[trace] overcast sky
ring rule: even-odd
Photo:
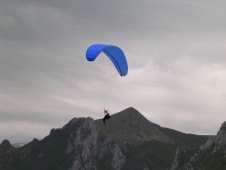
[[[226,1],[222,0],[138,0],[114,0],[110,1],[99,0],[0,0],[0,142],[4,139],[8,139],[12,142],[28,142],[35,137],[41,139],[48,134],[51,128],[61,127],[74,117],[90,117],[98,119],[103,117],[103,107],[107,108],[111,114],[116,113],[129,107],[134,107],[149,120],[162,126],[172,128],[186,133],[205,134],[216,134],[222,122],[226,120],[226,9]],[[127,58],[129,70],[127,77],[120,77],[110,60],[102,53],[95,62],[88,62],[85,57],[86,49],[93,43],[114,44],[123,50]]]

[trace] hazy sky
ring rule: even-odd
[[[106,107],[113,114],[132,106],[140,112],[151,121],[160,125],[188,133],[203,134],[216,134],[222,122],[226,120],[226,4],[225,0],[132,0],[115,0],[109,1],[99,0],[0,0],[0,142],[5,138],[13,142],[26,142],[31,140],[35,137],[41,139],[48,134],[51,128],[61,127],[74,117],[90,117],[98,119],[103,117],[103,108]],[[113,44],[120,47],[124,52],[128,61],[129,71],[127,77],[120,77],[110,60],[102,53],[95,62],[88,62],[85,57],[86,50],[92,43],[100,43]]]

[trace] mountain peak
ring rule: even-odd
[[[0,145],[0,152],[1,150],[4,151],[11,150],[12,148],[12,147],[9,141],[7,140],[3,140],[1,144]]]
[[[110,120],[106,122],[105,126],[100,118],[100,120],[96,120],[96,125],[98,129],[99,130],[104,134],[117,143],[121,145],[125,143],[137,144],[146,141],[154,140],[158,141],[171,142],[173,141],[159,129],[156,125],[152,123],[148,120],[138,111],[134,108],[130,107],[122,111],[112,115]]]
[[[226,121],[224,121],[221,126],[220,128],[220,132],[222,130],[226,131]]]
[[[126,112],[135,113],[142,114],[140,112],[133,107],[129,107],[125,109],[121,112],[125,112],[126,110]]]
[[[116,117],[116,116],[121,118],[122,119],[127,122],[132,120],[137,121],[137,120],[142,121],[144,121],[150,123],[150,121],[145,118],[139,111],[132,107],[130,107],[122,111],[117,113],[111,116],[115,117]]]
[[[10,156],[14,149],[15,149],[10,143],[8,140],[3,140],[1,144],[0,145],[0,159],[2,154],[3,156],[4,154],[4,159],[7,160],[8,158],[8,160],[12,157]],[[1,166],[0,164],[0,168],[1,170]]]
[[[139,113],[139,111],[138,111],[133,107],[129,107],[127,108],[123,111],[127,111],[125,110],[133,112],[138,112]]]
[[[9,141],[5,139],[5,140],[2,141],[1,146],[8,147],[12,146],[11,145]]]

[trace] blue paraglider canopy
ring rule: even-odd
[[[86,57],[88,61],[94,61],[98,56],[101,52],[104,52],[110,59],[121,76],[126,76],[126,75],[128,72],[128,67],[126,58],[123,52],[119,47],[111,45],[99,44],[93,44],[87,49],[86,53]]]

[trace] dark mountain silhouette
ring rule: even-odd
[[[91,118],[74,118],[62,128],[51,130],[50,134],[41,140],[34,139],[34,140],[20,148],[15,148],[10,145],[9,141],[5,140],[0,145],[0,170],[71,170],[136,170],[140,169],[149,170],[153,169],[156,170],[167,170],[171,169],[177,147],[183,147],[189,150],[194,150],[199,148],[210,137],[182,133],[174,130],[162,127],[149,121],[140,113],[135,109],[131,107],[111,116],[111,119],[106,121],[105,126],[102,120],[97,120],[95,121]]]

